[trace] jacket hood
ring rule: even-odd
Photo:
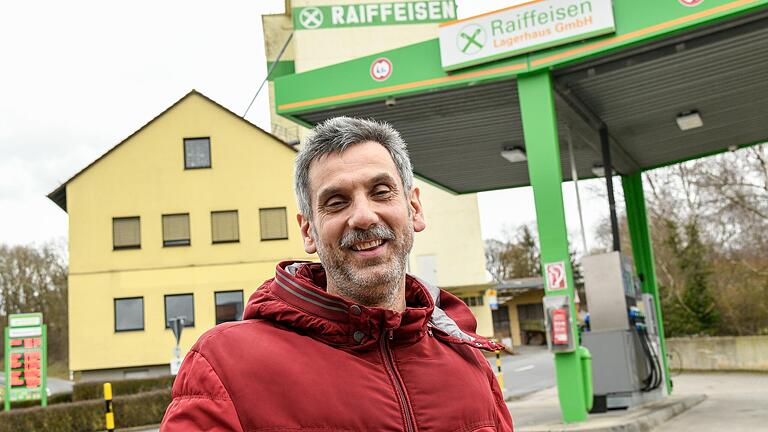
[[[458,298],[411,275],[406,275],[406,311],[398,312],[381,308],[363,306],[326,292],[326,274],[321,264],[297,261],[284,261],[277,265],[275,277],[266,281],[250,298],[244,312],[244,319],[264,319],[306,335],[330,345],[356,350],[373,349],[381,337],[389,337],[394,344],[414,343],[429,333],[447,342],[464,344],[487,350],[496,350],[504,347],[475,334],[476,322],[468,307]]]

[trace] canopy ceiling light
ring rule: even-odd
[[[514,147],[506,147],[502,150],[501,155],[503,157],[511,163],[516,163],[526,161],[527,159],[525,151],[522,147],[516,146]]]
[[[603,165],[599,163],[595,163],[597,164],[594,164],[591,170],[593,174],[597,177],[604,177],[605,175],[605,169]]]
[[[703,121],[698,111],[693,110],[687,112],[681,113],[677,116],[676,121],[679,127],[683,131],[685,131],[703,126]]]

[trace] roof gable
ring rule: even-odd
[[[154,123],[166,114],[178,106],[183,102],[193,96],[198,96],[218,108],[230,114],[240,120],[245,124],[271,137],[278,143],[296,152],[295,148],[278,137],[268,132],[240,116],[213,100],[198,91],[193,89],[183,97],[167,108],[152,119],[98,158],[79,171],[46,196],[50,199],[66,212],[67,210],[67,201],[66,188],[68,184],[95,165],[101,161],[117,149]]]

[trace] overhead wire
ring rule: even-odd
[[[255,101],[257,97],[265,85],[269,80],[275,68],[279,62],[292,39],[293,35],[293,32],[291,32],[282,47],[274,61],[270,67],[265,78],[261,83],[246,109],[241,117],[245,119],[245,117]]]

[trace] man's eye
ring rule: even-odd
[[[388,188],[379,188],[374,191],[374,196],[381,197],[388,196],[390,193],[391,195],[391,190]]]

